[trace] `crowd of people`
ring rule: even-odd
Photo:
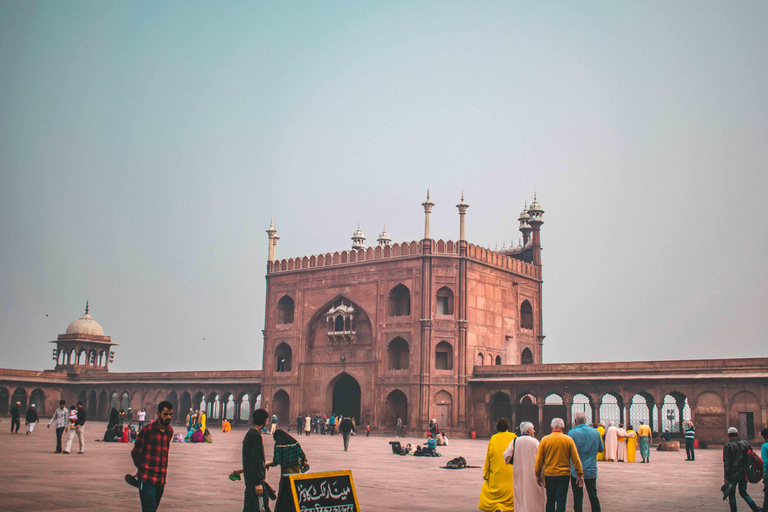
[[[642,420],[636,432],[630,424],[626,430],[622,424],[617,427],[612,423],[588,426],[584,412],[576,412],[574,416],[574,426],[566,436],[564,420],[557,418],[553,419],[551,425],[552,433],[537,441],[533,423],[524,422],[519,425],[520,436],[510,432],[510,424],[505,417],[497,422],[497,433],[492,436],[488,446],[483,474],[484,481],[478,504],[480,510],[491,512],[503,511],[530,512],[564,512],[569,485],[573,493],[574,512],[583,511],[584,492],[586,488],[592,512],[600,512],[601,506],[597,491],[597,461],[617,462],[634,462],[638,446],[643,463],[650,463],[651,428]],[[748,442],[740,439],[737,428],[731,427],[726,431],[730,441],[723,447],[724,474],[723,499],[728,499],[731,511],[736,512],[736,491],[744,499],[753,512],[768,512],[768,483],[764,482],[764,499],[762,508],[758,507],[747,492],[747,461],[751,456],[751,448]],[[687,461],[694,461],[694,427],[692,422],[684,422],[687,450]],[[763,470],[768,474],[768,428],[760,432],[765,442],[761,448]]]

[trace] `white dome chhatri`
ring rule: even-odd
[[[102,327],[89,315],[89,306],[87,301],[85,313],[82,317],[76,320],[69,325],[66,330],[66,334],[81,334],[103,336],[104,334]]]

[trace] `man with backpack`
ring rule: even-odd
[[[744,499],[753,512],[757,512],[760,510],[747,492],[747,486],[748,482],[747,478],[746,467],[751,448],[748,442],[740,439],[738,431],[735,427],[730,427],[727,431],[729,441],[723,446],[724,478],[727,487],[724,487],[724,495],[727,491],[727,495],[731,512],[736,512],[737,508],[735,495],[737,488],[740,496]]]

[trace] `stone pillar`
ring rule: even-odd
[[[459,271],[457,304],[455,308],[458,326],[458,370],[457,374],[459,386],[457,400],[458,422],[457,426],[460,430],[465,429],[467,425],[468,403],[466,398],[467,388],[467,379],[469,371],[467,361],[467,295],[467,243],[465,239],[465,215],[469,205],[464,202],[463,192],[461,202],[457,206],[460,217],[460,238],[458,243],[459,249]]]
[[[275,252],[277,241],[280,238],[276,236],[277,231],[275,226],[271,218],[269,229],[265,231],[268,233],[269,240],[268,257],[268,271],[271,271],[273,263],[275,259]]]
[[[541,435],[545,435],[544,432],[544,404],[541,400],[537,400],[538,412],[538,431],[541,432]]]
[[[626,430],[627,429],[630,422],[629,411],[629,406],[625,404],[622,404],[622,411],[623,419],[622,423],[624,424]]]
[[[566,431],[572,428],[572,420],[573,422],[572,413],[572,407],[573,403],[571,402],[564,401],[565,409],[565,416],[563,419],[565,423],[565,429]]]
[[[427,192],[427,201],[423,204],[425,211],[425,237],[422,241],[422,258],[420,315],[421,330],[420,343],[421,354],[420,363],[420,376],[419,427],[425,429],[429,424],[429,405],[431,401],[431,388],[430,390],[432,363],[432,339],[431,332],[432,322],[431,318],[432,310],[432,260],[431,256],[432,248],[432,241],[429,237],[429,214],[433,205],[429,200],[429,192]]]
[[[660,434],[664,431],[662,419],[662,415],[663,403],[662,406],[657,406],[657,426],[659,434]]]
[[[455,206],[459,209],[460,223],[460,227],[459,240],[464,242],[465,238],[465,217],[466,211],[470,206],[464,202],[464,197],[462,191],[461,202]]]

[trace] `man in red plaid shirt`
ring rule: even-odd
[[[163,401],[158,404],[158,418],[142,429],[137,436],[131,455],[134,463],[138,470],[137,478],[140,498],[143,512],[155,512],[163,495],[166,478],[169,448],[173,435],[173,430],[170,425],[173,415],[173,405],[168,401]]]

